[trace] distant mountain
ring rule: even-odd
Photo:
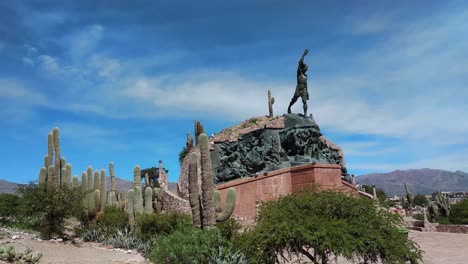
[[[15,194],[15,193],[14,189],[18,187],[18,184],[6,181],[7,180],[0,179],[0,193],[2,193]]]
[[[355,181],[359,184],[373,185],[374,184],[379,188],[383,189],[388,195],[399,194],[405,194],[404,183],[405,181],[413,194],[419,193],[430,194],[438,190],[443,191],[468,191],[468,173],[457,171],[453,172],[441,170],[424,168],[426,169],[421,169],[399,170],[388,173],[375,173],[357,176]]]
[[[18,187],[18,185],[19,184],[6,181],[7,180],[0,179],[0,193],[6,193],[15,194],[15,193],[14,189]],[[133,181],[130,181],[126,180],[116,177],[116,181],[117,187],[121,190],[128,190],[133,187]],[[168,185],[168,189],[174,192],[176,192],[177,188],[177,183],[171,182],[170,181]],[[108,175],[106,180],[107,190],[111,190],[111,183],[110,178]]]

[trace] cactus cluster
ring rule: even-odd
[[[201,123],[197,120],[194,121],[195,135],[195,145],[198,145],[199,144],[198,139],[199,135],[203,133],[204,133],[204,128]]]
[[[226,205],[224,209],[221,208],[221,200],[220,193],[214,189],[208,139],[207,135],[205,133],[201,133],[198,137],[198,146],[200,149],[200,157],[195,152],[190,155],[189,166],[189,200],[192,212],[193,227],[212,228],[216,225],[216,222],[221,222],[227,220],[232,214],[235,207],[236,193],[234,188],[229,189],[227,194]],[[200,158],[201,170],[201,189],[198,177],[197,160]]]
[[[60,156],[61,151],[60,148],[60,142],[59,138],[60,134],[59,128],[55,127],[48,135],[47,143],[48,149],[47,155],[44,158],[44,166],[40,168],[39,172],[38,183],[45,183],[57,185],[72,184],[79,179],[76,175],[72,177],[72,168],[71,164],[66,162],[65,158]]]
[[[81,186],[83,193],[86,193],[83,203],[84,203],[86,209],[85,209],[90,219],[94,219],[98,212],[103,212],[107,203],[106,180],[106,173],[104,169],[101,169],[101,171],[96,171],[95,170],[93,174],[93,168],[90,166],[88,166],[87,171],[82,173],[82,179]]]
[[[428,212],[430,222],[435,222],[437,217],[439,214],[437,206],[434,203],[434,202],[426,198],[428,202],[427,212]]]
[[[268,100],[269,116],[270,118],[273,117],[273,105],[275,101],[275,98],[271,96],[271,93],[269,89],[268,92]]]
[[[141,168],[137,165],[134,169],[134,185],[132,189],[128,190],[127,195],[126,206],[126,210],[128,214],[129,218],[130,225],[133,226],[135,222],[135,217],[140,214],[149,214],[154,212],[158,213],[162,211],[162,206],[163,190],[160,188],[156,188],[146,187],[142,194],[141,179]]]
[[[435,199],[438,209],[440,215],[444,217],[448,217],[450,214],[451,208],[450,199],[447,197],[443,196],[441,192],[439,191],[438,191],[435,197]]]
[[[0,245],[0,260],[5,261],[11,263],[29,263],[33,264],[35,263],[39,263],[41,258],[42,258],[42,254],[40,253],[35,254],[37,255],[32,255],[32,250],[31,248],[27,248],[24,252],[16,252],[15,248],[12,246],[6,246],[2,245],[1,247]]]

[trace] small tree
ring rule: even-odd
[[[451,213],[449,216],[449,221],[454,224],[459,224],[468,225],[468,200],[463,200],[461,203],[453,205],[452,208]]]
[[[256,226],[251,230],[242,235],[240,248],[245,251],[253,263],[275,263],[282,259],[288,261],[293,257],[304,256],[314,263],[329,263],[333,257],[340,257],[360,263],[374,263],[378,261],[385,263],[404,263],[409,259],[413,264],[421,260],[422,254],[416,243],[408,239],[406,235],[399,232],[399,226],[403,225],[401,217],[383,210],[377,210],[370,199],[353,197],[330,191],[323,191],[309,190],[298,194],[293,194],[271,201],[264,203],[261,207]]]
[[[68,185],[53,185],[46,183],[42,183],[36,184],[32,182],[26,185],[20,185],[17,191],[22,197],[21,202],[23,207],[30,208],[24,213],[28,216],[37,216],[41,217],[40,232],[41,238],[45,239],[49,239],[54,235],[63,235],[64,227],[64,220],[69,217],[82,213],[84,209],[82,201],[85,195],[80,188],[75,188]]]
[[[420,206],[424,207],[429,205],[427,198],[426,199],[425,195],[421,194],[417,194],[414,198],[414,205]]]

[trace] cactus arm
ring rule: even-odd
[[[229,188],[227,192],[227,194],[225,208],[221,210],[217,213],[216,217],[216,221],[218,222],[222,222],[227,220],[232,214],[235,208],[236,198],[236,189],[234,188]],[[217,192],[218,194],[218,199],[220,198],[219,191],[215,191],[215,196]]]
[[[199,228],[201,227],[202,219],[200,199],[199,187],[198,176],[198,169],[197,167],[198,155],[194,153],[190,154],[189,167],[189,183],[188,181],[189,187],[189,200],[192,212],[192,218],[193,226]]]
[[[149,214],[153,213],[153,191],[151,187],[146,187],[145,191],[144,208],[144,212],[145,214]]]
[[[130,189],[127,193],[127,197],[126,208],[129,219],[129,223],[131,227],[133,227],[135,218],[134,217],[134,206],[133,208],[134,202],[134,189]]]

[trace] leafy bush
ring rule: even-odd
[[[232,247],[230,242],[222,237],[218,230],[214,229],[205,229],[203,230],[190,228],[182,231],[176,231],[170,235],[166,236],[161,236],[157,238],[153,249],[147,256],[154,263],[168,264],[203,263],[214,263],[213,260],[217,259],[221,261],[228,259],[242,258],[242,255],[231,252]],[[244,262],[236,262],[240,264]]]
[[[397,229],[404,224],[400,216],[381,210],[377,210],[370,199],[354,197],[330,191],[307,190],[301,193],[284,196],[277,200],[264,203],[261,207],[256,226],[251,230],[244,232],[241,236],[240,248],[246,253],[252,263],[274,263],[281,258],[288,260],[293,256],[304,256],[314,263],[329,263],[331,256],[342,257],[349,260],[368,263],[380,261],[384,263],[405,263],[406,259],[416,263],[421,259],[422,250]]]
[[[139,237],[144,240],[155,236],[156,235],[167,235],[172,233],[177,230],[183,230],[192,226],[191,217],[188,215],[175,212],[167,212],[169,213],[157,214],[143,214],[137,217],[136,222],[136,232]]]
[[[20,198],[16,195],[10,194],[1,193],[3,194],[0,194],[0,217],[9,217],[16,216],[17,214],[19,203]]]
[[[81,202],[84,196],[80,188],[76,188],[66,185],[50,185],[46,183],[37,184],[33,183],[30,183],[26,185],[20,185],[17,191],[22,197],[21,202],[23,207],[29,209],[22,212],[24,217],[40,218],[40,236],[44,239],[49,239],[54,235],[63,235],[64,227],[64,219],[72,216],[83,210],[83,203]]]
[[[413,200],[414,205],[420,206],[424,207],[429,205],[429,203],[425,195],[419,193],[414,196],[414,202]]]
[[[99,224],[108,228],[112,228],[118,230],[124,230],[128,228],[129,228],[128,214],[121,208],[120,208],[113,206],[111,207],[106,207],[103,216],[98,220],[98,224]]]
[[[424,220],[424,218],[423,214],[417,213],[419,214],[414,214],[412,217],[417,220],[421,220],[420,221]]]
[[[468,225],[468,200],[463,200],[462,202],[458,204],[452,205],[452,209],[449,218],[450,222],[454,224],[459,224]]]
[[[241,226],[235,219],[231,218],[229,218],[229,219],[223,222],[217,222],[216,226],[220,232],[221,235],[225,238],[229,240],[231,240],[235,237],[239,235],[239,231],[241,227]]]

